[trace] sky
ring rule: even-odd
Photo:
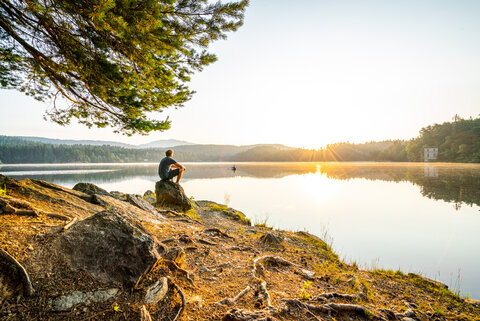
[[[38,101],[12,90],[0,90],[0,135],[37,136],[64,139],[88,139],[120,141],[133,144],[139,144],[161,139],[179,139],[196,143],[241,145],[263,143],[277,143],[292,146],[318,149],[329,143],[349,141],[358,143],[376,140],[414,138],[422,127],[451,120],[456,113],[463,117],[479,117],[480,111],[480,1],[472,0],[295,0],[252,0],[246,12],[244,24],[237,32],[228,34],[228,39],[214,43],[210,50],[218,56],[218,61],[192,77],[189,87],[198,93],[182,108],[165,110],[157,116],[160,120],[168,116],[172,121],[172,128],[167,131],[129,137],[115,133],[110,129],[92,129],[73,123],[66,128],[42,119],[45,111],[52,103]]]

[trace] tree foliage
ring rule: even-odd
[[[407,156],[409,161],[423,161],[425,147],[439,147],[438,160],[448,162],[471,162],[480,163],[480,118],[463,119],[456,115],[452,122],[445,122],[442,124],[436,124],[422,128],[418,137],[410,141],[406,147]]]
[[[216,60],[216,56],[205,51],[212,41],[225,38],[227,32],[236,30],[242,23],[248,0],[228,3],[214,3],[204,0],[0,0],[0,87],[18,89],[40,100],[53,99],[53,108],[45,115],[59,124],[68,124],[72,117],[86,125],[102,127],[111,126],[120,132],[130,135],[136,133],[145,134],[153,130],[165,130],[171,126],[168,118],[161,121],[150,118],[148,114],[170,106],[179,107],[191,98],[193,93],[186,85],[193,73]],[[59,97],[65,98],[66,106],[56,102]]]

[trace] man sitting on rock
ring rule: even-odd
[[[160,176],[161,180],[173,180],[174,176],[178,176],[176,182],[178,185],[183,173],[186,169],[186,167],[176,162],[172,157],[174,150],[166,150],[166,156],[160,162],[158,171]]]

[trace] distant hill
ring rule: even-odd
[[[167,140],[159,140],[144,144],[138,145],[137,144],[136,148],[164,148],[173,147],[181,145],[194,145],[196,144],[192,143],[186,141],[171,139]]]
[[[90,140],[74,140],[56,139],[39,137],[27,136],[13,136],[10,138],[16,138],[28,141],[36,142],[45,144],[62,145],[84,145],[101,146],[106,145],[122,147],[127,148],[136,148],[136,146],[119,142],[112,141]],[[8,137],[10,136],[5,136]]]
[[[56,139],[40,137],[24,136],[1,136],[3,137],[7,137],[12,139],[16,139],[47,144],[60,145],[82,145],[101,146],[105,145],[121,147],[126,148],[163,148],[174,147],[180,145],[194,145],[190,142],[172,139],[164,140],[159,140],[144,144],[136,145],[129,144],[118,142],[113,141],[91,140],[78,140]]]
[[[265,149],[273,151],[275,153],[279,153],[285,151],[293,151],[298,149],[279,144],[268,144],[246,145],[237,146],[235,145],[216,145],[210,144],[208,145],[198,145],[176,146],[175,149],[176,154],[180,152],[184,154],[193,155],[204,161],[241,161],[236,155],[243,154],[248,154],[252,150],[261,150]],[[257,160],[261,161],[264,159],[253,159],[252,157],[251,161]]]
[[[244,162],[267,161],[271,162],[282,161],[357,161],[390,160],[401,161],[405,159],[396,157],[398,147],[404,150],[405,142],[397,141],[370,142],[362,144],[340,143],[328,145],[325,149],[313,150],[294,148],[279,144],[233,145],[195,144],[177,140],[161,140],[139,146],[107,141],[85,140],[66,140],[37,137],[18,137],[0,136],[0,162],[13,164],[18,163],[65,163],[78,162],[93,163],[124,162],[148,162],[157,161],[164,157],[164,152],[167,147],[172,147],[175,151],[174,158],[180,162]],[[401,157],[406,157],[403,152]]]
[[[200,145],[178,140],[161,140],[136,146],[116,142],[87,140],[66,140],[37,137],[20,137],[0,136],[0,162],[9,164],[24,163],[69,163],[74,162],[97,163],[120,162],[146,162],[157,161],[164,157],[165,148],[173,147],[175,151],[174,158],[180,162],[187,162],[191,161],[204,162],[240,161],[244,158],[253,161],[265,161],[261,151],[267,150],[271,153],[268,160],[275,161],[275,157],[282,153],[290,152],[294,153],[297,149],[279,144],[264,144],[239,146],[233,145]],[[236,155],[249,155],[241,157]],[[255,151],[253,154],[248,151]]]

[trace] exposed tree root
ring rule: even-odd
[[[178,237],[178,239],[179,241],[184,243],[187,244],[194,244],[195,246],[195,241],[188,235],[187,234],[183,234]]]
[[[287,310],[291,311],[300,310],[307,310],[317,315],[320,314],[345,313],[353,313],[361,315],[368,317],[374,314],[366,308],[359,305],[349,304],[340,304],[332,303],[321,305],[314,305],[301,302],[295,299],[285,299],[281,301],[283,301],[287,306]]]
[[[341,299],[349,301],[353,301],[357,300],[364,299],[366,298],[365,294],[361,293],[362,294],[354,294],[354,295],[338,293],[337,292],[333,292],[331,293],[327,293],[319,294],[321,295],[315,297],[310,300],[314,302],[318,302],[331,301],[337,299]]]
[[[257,289],[254,294],[254,297],[255,301],[254,306],[257,308],[261,308],[265,307],[269,308],[272,307],[271,302],[271,298],[266,286],[266,281],[261,281]]]
[[[268,232],[263,235],[259,239],[262,244],[266,246],[283,247],[281,238],[271,233]]]
[[[216,303],[229,306],[234,306],[237,302],[240,299],[250,292],[250,286],[247,286],[244,290],[240,291],[234,298],[226,298],[220,301]]]
[[[316,315],[311,312],[307,310],[306,313],[309,317],[317,321],[321,321]]]
[[[163,257],[164,260],[168,260],[176,263],[180,268],[184,268],[185,266],[185,259],[186,255],[184,250],[180,247],[172,247],[167,250]]]
[[[19,199],[8,197],[0,197],[0,214],[17,215],[22,216],[39,217],[39,214],[37,212],[29,202]]]
[[[45,213],[46,216],[50,218],[57,219],[65,221],[71,220],[69,219],[71,218],[63,215],[52,213]]]
[[[272,266],[283,267],[281,266],[288,267],[294,266],[296,267],[297,266],[289,261],[277,256],[264,256],[262,257],[257,258],[254,260],[254,264],[259,263],[261,263],[268,266],[268,265]]]
[[[254,266],[252,270],[252,273],[253,277],[258,278],[263,278],[265,277],[265,273],[264,268],[262,264],[258,262],[254,262]]]
[[[410,318],[416,317],[416,312],[411,309],[407,310],[406,312],[402,313],[395,313],[395,317],[399,318],[399,319],[407,317]]]
[[[191,218],[183,217],[181,218],[179,218],[172,220],[178,222],[190,223],[194,223],[202,225],[204,225],[204,224],[197,220]]]
[[[204,254],[201,260],[202,265],[203,264],[208,256],[209,256],[211,251],[210,248],[206,248],[206,251],[205,249]]]
[[[21,294],[25,296],[31,296],[34,292],[34,290],[28,274],[23,266],[14,258],[0,248],[0,268],[8,273],[7,275],[12,279],[16,279],[20,284],[17,288],[21,288]]]
[[[396,316],[394,312],[392,310],[388,309],[379,309],[378,311],[384,315],[390,320],[396,320]]]
[[[233,247],[227,248],[227,250],[232,251],[250,251],[256,254],[257,254],[260,252],[258,251],[252,247],[239,246],[235,246]]]
[[[134,286],[133,289],[138,289],[141,282],[147,274],[149,274],[157,265],[161,260],[162,259],[157,259],[154,263],[141,274]]]
[[[228,238],[234,240],[235,238],[221,231],[217,228],[208,228],[204,230],[203,229],[202,233],[207,235],[211,235]]]
[[[173,210],[158,210],[156,211],[160,214],[168,214],[178,217],[182,215],[177,212]]]
[[[140,310],[140,321],[152,321],[150,314],[146,308],[143,304]]]
[[[74,224],[78,221],[78,218],[74,217],[76,218],[73,218],[70,222],[63,226],[62,231],[66,231],[67,230]]]
[[[172,320],[174,321],[178,320],[182,314],[185,308],[186,304],[185,297],[180,287],[176,284],[172,282],[172,286],[175,288],[181,299],[181,306],[174,319]]]
[[[196,286],[193,280],[190,276],[190,273],[187,271],[179,267],[174,261],[168,260],[164,260],[165,263],[169,269],[180,274],[180,275],[188,281],[188,283],[194,287],[196,287]]]
[[[34,217],[39,217],[39,215],[36,211],[32,210],[27,210],[15,209],[15,213],[14,211],[13,215],[23,216]]]
[[[222,321],[277,321],[279,320],[275,318],[269,315],[268,315],[263,311],[254,312],[242,310],[233,309],[229,311],[223,316]]]
[[[176,241],[176,238],[174,237],[169,237],[171,238],[164,239],[159,242],[166,244]]]
[[[235,265],[233,264],[238,262],[225,262],[227,263],[223,263],[213,266],[209,267],[209,269],[214,269],[212,270],[218,269],[229,268],[234,266]]]
[[[208,245],[213,246],[217,245],[217,243],[208,241],[203,239],[197,239],[198,242],[204,244]]]

